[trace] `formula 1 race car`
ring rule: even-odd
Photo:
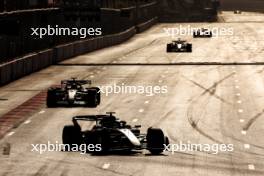
[[[47,107],[55,107],[59,105],[59,104],[72,106],[73,105],[84,105],[88,106],[95,107],[100,104],[100,90],[98,87],[94,87],[88,86],[90,87],[85,87],[83,86],[88,84],[91,85],[91,81],[89,80],[77,80],[73,78],[69,80],[62,80],[61,82],[61,86],[59,87],[53,88],[49,88],[47,94],[47,99],[46,101]]]
[[[203,28],[201,29],[199,29],[193,32],[193,38],[211,38],[213,36],[211,31],[209,29]]]
[[[87,151],[94,153],[107,153],[111,152],[132,151],[147,149],[152,154],[158,154],[162,153],[165,148],[164,144],[167,145],[169,144],[169,139],[164,134],[162,130],[158,128],[148,128],[147,134],[141,134],[139,128],[142,126],[138,125],[132,127],[125,122],[126,121],[121,121],[114,116],[113,115],[114,112],[110,112],[105,115],[98,115],[78,116],[72,117],[73,125],[64,126],[63,131],[62,138],[64,146],[70,146],[68,151],[74,151],[70,148],[76,145],[84,145],[82,144],[91,145],[100,145],[100,150],[94,151]],[[97,123],[89,130],[82,130],[78,122],[79,121],[93,121]]]
[[[179,39],[176,41],[172,41],[172,43],[167,44],[167,52],[192,52],[192,44],[186,42],[186,41]]]
[[[242,11],[238,10],[236,10],[235,9],[234,14],[242,14]]]

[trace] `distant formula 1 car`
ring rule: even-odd
[[[78,105],[83,105],[88,106],[95,107],[100,104],[100,89],[97,87],[84,87],[84,85],[89,84],[90,86],[91,82],[90,80],[77,80],[73,78],[69,80],[62,80],[61,82],[61,86],[56,88],[49,88],[47,94],[47,99],[46,101],[47,107],[55,107],[59,105],[67,105],[71,106],[75,104]]]
[[[173,41],[172,43],[167,44],[167,52],[192,52],[192,44],[186,42],[186,41],[179,39],[177,41]]]
[[[86,144],[87,146],[92,144],[94,146],[99,144],[101,149],[98,151],[91,151],[97,153],[102,153],[113,152],[142,150],[145,149],[149,150],[151,154],[158,154],[162,153],[165,148],[164,144],[167,145],[169,144],[169,139],[164,134],[162,130],[158,128],[148,128],[147,134],[141,134],[139,129],[141,126],[139,125],[132,127],[125,122],[126,121],[121,121],[114,116],[113,117],[113,112],[110,112],[105,115],[98,115],[78,116],[72,117],[73,125],[64,126],[63,130],[62,139],[64,145],[73,146],[79,145]],[[78,122],[79,121],[93,121],[97,123],[89,130],[82,130]]]
[[[196,38],[211,38],[213,36],[211,31],[209,29],[201,28],[203,29],[199,29],[193,32],[193,37]]]
[[[242,14],[242,11],[238,10],[236,10],[235,9],[234,14]]]

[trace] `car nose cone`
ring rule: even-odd
[[[179,48],[182,48],[182,44],[177,44],[178,49]]]

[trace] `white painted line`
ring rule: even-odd
[[[160,80],[157,82],[161,83],[164,81]]]
[[[23,123],[26,124],[32,123],[31,122],[31,120],[27,120]]]
[[[243,130],[242,129],[241,134],[246,135],[247,133],[247,131]]]
[[[144,112],[144,109],[139,109],[140,114],[141,113]]]
[[[7,135],[7,136],[11,136],[16,132],[11,131],[13,132],[9,132]]]
[[[110,165],[109,163],[105,163],[102,167],[103,169],[107,169],[111,166]]]
[[[243,109],[238,109],[239,114],[240,113],[243,113]]]
[[[245,120],[244,119],[240,119],[240,121],[242,124]]]
[[[148,100],[143,103],[147,104],[149,103],[149,102]]]
[[[236,96],[241,96],[241,94],[239,93],[237,93]]]
[[[247,149],[251,148],[250,147],[250,145],[248,144],[244,144],[244,148]]]
[[[249,170],[255,170],[255,166],[253,164],[249,164],[248,167]]]
[[[235,86],[236,90],[237,89],[241,88],[239,86]]]
[[[238,100],[237,103],[240,104],[243,102],[240,100]]]
[[[41,114],[46,113],[44,112],[46,111],[42,110],[38,113]]]
[[[134,122],[134,123],[138,121],[138,119],[133,119],[132,122]]]

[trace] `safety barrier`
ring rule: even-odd
[[[140,32],[148,28],[158,20],[155,17],[147,22],[139,25],[135,27],[132,27],[120,33],[108,35],[104,36],[75,42],[63,45],[60,45],[53,48],[36,53],[31,54],[26,56],[0,65],[0,86],[4,85],[10,82],[19,78],[47,67],[51,65],[72,57],[89,52],[106,47],[122,43],[123,42],[130,38],[138,32]]]

